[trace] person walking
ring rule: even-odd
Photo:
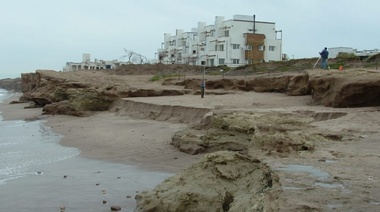
[[[320,52],[319,53],[321,57],[321,68],[323,69],[327,69],[328,67],[328,63],[327,61],[329,53],[327,49],[327,47],[326,47]]]

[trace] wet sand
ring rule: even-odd
[[[133,211],[135,204],[134,196],[138,190],[151,189],[168,177],[192,164],[196,158],[174,150],[169,145],[171,134],[185,125],[156,122],[147,120],[136,120],[125,117],[119,117],[107,112],[98,113],[93,116],[81,118],[69,116],[41,116],[42,111],[40,108],[24,109],[28,104],[8,104],[13,100],[17,100],[21,94],[17,94],[0,104],[0,109],[3,121],[12,120],[32,120],[39,118],[47,122],[43,123],[51,128],[54,132],[64,135],[60,143],[61,145],[79,148],[81,152],[78,156],[51,164],[45,165],[38,170],[32,170],[29,176],[9,181],[0,187],[0,211],[59,211],[61,207],[65,207],[67,211],[110,211],[111,206],[120,206],[123,211]]]

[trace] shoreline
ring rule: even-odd
[[[108,211],[111,206],[122,207],[121,211],[133,211],[136,206],[135,194],[143,190],[152,189],[161,182],[171,176],[176,172],[183,169],[190,160],[184,159],[175,152],[171,153],[171,149],[166,149],[165,142],[157,138],[149,140],[162,130],[167,131],[167,127],[163,127],[161,123],[153,123],[136,120],[129,120],[125,121],[125,117],[114,118],[109,112],[96,114],[92,117],[83,118],[67,116],[44,116],[40,119],[36,118],[41,116],[42,108],[23,109],[28,103],[10,104],[8,103],[19,98],[21,94],[16,94],[0,103],[2,121],[33,120],[43,120],[42,124],[51,128],[54,133],[63,135],[57,145],[77,148],[82,152],[78,155],[61,161],[30,168],[31,174],[18,179],[9,180],[1,186],[0,198],[7,201],[1,201],[0,210],[9,211],[28,211],[33,210],[45,212],[58,210],[63,207],[70,211]],[[154,147],[143,146],[130,155],[123,157],[125,147],[121,147],[123,139],[113,138],[106,141],[102,139],[110,134],[103,134],[121,123],[125,124],[116,128],[114,132],[127,126],[135,126],[135,134],[142,133],[136,128],[142,128],[139,126],[149,124],[150,129],[156,129],[156,134],[144,133],[144,142],[153,140],[157,142]],[[129,148],[136,148],[141,140],[136,137]],[[154,155],[159,149],[168,154]],[[172,157],[178,157],[175,161]],[[36,171],[43,174],[35,174]]]
[[[201,155],[190,155],[181,152],[174,148],[170,143],[171,137],[173,133],[187,126],[183,124],[175,124],[150,120],[134,119],[127,116],[118,116],[110,112],[97,112],[93,115],[88,117],[77,117],[65,115],[50,115],[42,116],[42,108],[37,108],[23,109],[28,103],[9,104],[10,101],[19,100],[21,94],[17,93],[0,103],[0,110],[4,121],[11,120],[31,120],[42,119],[47,121],[43,125],[50,127],[53,132],[63,135],[59,145],[78,148],[81,152],[79,156],[86,158],[124,164],[133,165],[146,170],[175,173],[184,169],[191,165],[201,158]]]

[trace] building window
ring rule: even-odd
[[[239,64],[239,59],[232,59],[232,63],[235,64]]]
[[[232,48],[235,49],[239,49],[240,48],[240,44],[232,44]]]
[[[269,46],[269,51],[275,51],[275,46]]]
[[[227,31],[224,31],[224,35],[225,37],[229,37],[229,30],[225,30]]]
[[[218,45],[217,50],[218,51],[224,51],[224,45],[222,44],[223,45]]]
[[[247,50],[252,50],[253,49],[252,45],[247,45]]]
[[[225,63],[225,59],[223,58],[219,58],[219,65],[224,65]]]
[[[265,46],[264,45],[260,45],[259,47],[258,45],[258,50],[260,51],[264,51],[265,50]]]

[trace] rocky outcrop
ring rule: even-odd
[[[238,153],[223,151],[207,155],[198,163],[172,177],[167,179],[151,191],[144,191],[137,194],[135,198],[137,202],[136,212],[156,211],[175,212],[189,212],[191,211],[208,212],[212,211],[217,212],[229,211],[230,212],[253,211],[274,211],[278,209],[274,202],[278,194],[274,191],[279,187],[278,176],[274,175],[268,166],[257,159],[245,156]]]
[[[13,79],[8,78],[6,79],[0,79],[0,88],[5,89],[12,92],[21,92],[21,78],[17,78]]]
[[[165,89],[135,88],[129,86],[120,79],[104,76],[96,77],[96,73],[83,72],[71,73],[48,71],[45,70],[34,73],[22,74],[23,95],[21,99],[32,101],[38,107],[44,107],[43,112],[50,114],[64,114],[80,116],[90,115],[92,111],[103,111],[108,110],[111,104],[118,99],[128,97],[144,97],[170,95],[184,95],[186,91],[175,89]]]
[[[192,155],[197,154],[214,152],[224,150],[246,153],[253,149],[267,152],[267,154],[276,154],[281,156],[285,156],[302,151],[314,151],[314,142],[318,140],[333,140],[333,138],[340,139],[342,135],[325,132],[314,131],[309,124],[318,116],[314,114],[301,114],[299,115],[275,112],[268,113],[248,112],[215,111],[207,115],[210,117],[204,117],[203,122],[197,125],[193,125],[183,130],[176,132],[172,138],[171,144],[181,151]]]

